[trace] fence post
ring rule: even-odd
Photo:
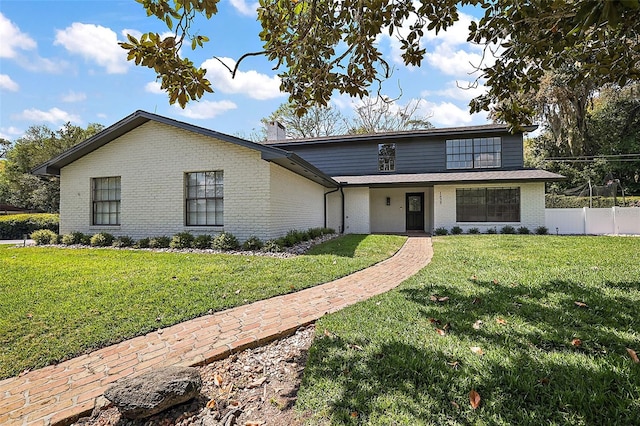
[[[587,207],[583,207],[582,210],[582,221],[583,231],[583,235],[586,235],[587,223]]]
[[[616,207],[615,205],[612,207],[613,211],[613,219],[614,235],[619,235],[617,223],[616,218]]]

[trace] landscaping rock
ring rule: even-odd
[[[137,377],[121,379],[105,391],[104,396],[116,406],[123,416],[132,419],[140,419],[152,416],[174,406],[185,402],[197,396],[202,386],[202,380],[198,369],[185,367],[169,367],[159,370],[155,370]]]

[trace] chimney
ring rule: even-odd
[[[267,126],[267,141],[278,141],[286,139],[286,131],[284,126],[280,122],[274,121],[270,121]]]

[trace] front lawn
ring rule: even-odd
[[[395,290],[322,318],[316,326],[318,336],[311,349],[296,407],[314,424],[377,425],[559,425],[640,424],[640,367],[627,347],[640,355],[640,238],[481,235],[434,237],[434,257],[431,264]],[[471,405],[472,390],[480,397],[476,410]]]
[[[0,379],[15,375],[23,370],[40,367],[113,343],[213,311],[217,311],[309,287],[341,277],[391,256],[405,241],[405,237],[348,235],[314,247],[307,255],[286,259],[257,256],[221,255],[104,249],[76,249],[0,246]]]

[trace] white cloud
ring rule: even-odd
[[[77,92],[71,91],[62,96],[62,101],[70,103],[83,101],[87,99],[87,95],[86,94],[82,92]]]
[[[0,90],[14,91],[14,92],[19,90],[19,86],[16,82],[11,79],[11,77],[5,74],[0,74]]]
[[[210,59],[205,61],[201,66],[207,70],[207,77],[215,89],[224,93],[242,93],[254,99],[263,100],[277,98],[285,95],[279,91],[280,83],[280,78],[276,76],[271,77],[253,70],[237,72],[235,78],[232,78],[231,74],[227,68],[216,59]],[[235,60],[228,58],[220,58],[231,70],[235,65]]]
[[[254,17],[256,16],[259,3],[257,2],[253,2],[249,3],[245,0],[230,0],[231,5],[239,12],[244,15]]]
[[[433,51],[427,53],[425,57],[428,63],[435,68],[446,74],[456,76],[468,76],[473,74],[481,63],[482,57],[481,53],[470,52],[463,49],[456,49],[451,45],[443,43],[435,47]]]
[[[237,109],[237,104],[227,100],[221,101],[202,101],[190,104],[184,109],[183,109],[176,105],[180,115],[194,119],[210,119],[229,110]]]
[[[77,22],[63,30],[57,30],[54,44],[61,45],[70,52],[77,54],[106,68],[107,73],[114,74],[121,74],[127,72],[129,65],[126,59],[127,54],[118,44],[117,36],[115,32],[108,28],[98,25],[78,23]]]
[[[141,37],[143,33],[141,31],[133,29],[125,29],[121,31],[121,34],[126,41],[127,39],[127,35],[129,35],[129,34],[138,40],[140,40]]]
[[[24,132],[16,127],[11,126],[7,128],[0,128],[0,138],[7,140],[12,140],[16,139],[24,134]]]
[[[434,103],[426,101],[428,107],[432,114],[429,120],[437,127],[447,127],[468,125],[480,118],[481,123],[482,122],[486,121],[486,114],[478,114],[472,116],[466,108],[461,108],[450,102],[446,102]]]
[[[467,102],[476,97],[486,93],[487,87],[478,82],[477,84],[473,82],[465,80],[454,80],[447,83],[445,88],[441,90],[427,91],[420,92],[422,97],[439,96]]]
[[[167,93],[165,91],[161,89],[161,85],[160,83],[156,81],[151,81],[153,82],[148,82],[145,86],[145,91],[149,93],[156,94],[163,94]]]
[[[13,118],[38,122],[63,123],[69,122],[76,123],[81,123],[80,117],[74,114],[72,114],[55,107],[45,111],[34,109],[28,109],[17,115]]]
[[[36,43],[28,34],[22,33],[18,27],[1,13],[0,14],[0,58],[16,58],[18,49],[25,50],[32,50],[38,47]]]

